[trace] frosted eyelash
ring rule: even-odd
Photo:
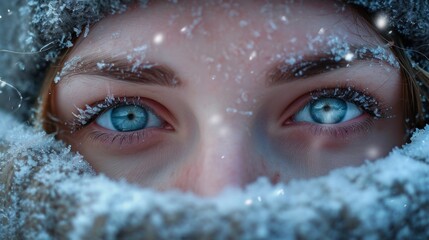
[[[138,97],[129,98],[125,97],[114,97],[113,95],[109,95],[101,102],[95,105],[96,106],[85,105],[85,109],[83,109],[76,107],[77,113],[73,113],[74,119],[71,124],[71,132],[74,132],[78,130],[89,123],[97,116],[107,109],[119,103],[138,105],[140,98]]]
[[[372,115],[375,119],[386,118],[391,118],[391,116],[387,113],[392,109],[383,107],[383,104],[374,98],[362,92],[357,90],[352,87],[342,88],[338,87],[333,89],[323,89],[318,91],[314,91],[310,94],[313,100],[314,101],[323,98],[337,98],[354,103],[365,111]]]

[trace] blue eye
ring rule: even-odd
[[[147,128],[154,127],[162,127],[162,120],[153,113],[146,107],[135,105],[123,105],[112,108],[108,110],[102,114],[96,119],[96,123],[102,127],[111,130],[122,132],[126,132],[135,131]]]
[[[322,98],[313,101],[309,103],[295,115],[294,120],[296,122],[309,122],[321,124],[335,124],[347,121],[355,118],[363,114],[363,110],[355,104],[336,98]]]

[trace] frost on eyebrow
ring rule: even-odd
[[[149,68],[153,66],[153,63],[151,64],[145,61],[149,45],[145,44],[134,48],[129,52],[120,55],[125,55],[126,60],[131,64],[131,72],[136,72],[143,68]],[[90,70],[84,68],[88,65],[91,60],[78,55],[73,57],[69,60],[66,61],[61,69],[56,75],[54,79],[54,83],[58,84],[65,76],[81,70]],[[107,61],[110,57],[106,57],[106,61],[102,60],[96,63],[95,62],[96,67],[100,70],[108,70],[114,67],[115,65],[114,63],[110,63]]]
[[[363,46],[355,48],[348,42],[346,38],[340,38],[339,36],[331,35],[327,39],[326,45],[330,48],[329,52],[333,57],[335,61],[339,61],[343,59],[350,62],[356,58],[364,59],[367,54],[371,54],[371,57],[385,62],[395,68],[399,68],[399,63],[396,59],[393,53],[388,50],[390,46],[389,44],[372,46],[371,47]]]
[[[301,66],[293,66],[297,68],[305,68],[308,63],[303,59],[308,58],[322,56],[328,56],[327,60],[331,60],[337,62],[343,61],[350,62],[351,65],[354,60],[375,59],[382,61],[397,69],[400,67],[399,63],[394,55],[389,49],[390,45],[388,44],[380,45],[382,44],[372,44],[367,46],[363,46],[350,43],[346,35],[333,34],[325,35],[326,30],[322,27],[316,36],[307,33],[307,39],[306,48],[301,50],[295,50],[295,48],[289,49],[283,49],[270,58],[271,63],[280,61],[286,64],[280,69],[283,71],[290,71],[290,66],[300,62],[302,62]],[[300,76],[304,73],[299,71],[297,76]]]
[[[82,67],[84,64],[81,57],[79,56],[74,56],[74,57],[64,63],[64,65],[59,73],[58,71],[57,74],[54,79],[54,83],[57,84],[59,83],[62,78],[66,75],[71,73],[77,69]]]
[[[133,64],[131,70],[132,72],[136,72],[144,62],[149,46],[146,44],[144,44],[133,49],[132,52],[127,55],[127,60],[131,63]]]

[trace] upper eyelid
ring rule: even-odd
[[[363,90],[363,88],[358,86],[352,85],[349,83],[342,83],[341,85],[333,86],[328,86],[320,87],[314,90],[306,92],[298,97],[280,113],[277,117],[279,119],[278,124],[281,125],[288,121],[308,104],[319,97],[334,98],[336,97],[331,93],[336,89],[341,91],[337,93],[344,95],[347,94],[346,92],[350,93],[348,97],[340,98],[340,99],[351,102],[362,108],[366,112],[373,116],[375,115],[370,113],[375,109],[370,109],[376,107],[379,112],[378,116],[374,116],[377,118],[386,118],[391,117],[391,107],[388,107],[377,95],[367,91]],[[362,106],[357,102],[350,99],[350,94],[355,92],[360,94],[358,95],[364,96],[370,99],[372,103],[366,107]]]
[[[387,116],[387,114],[383,108],[383,104],[375,97],[371,94],[363,92],[357,89],[350,87],[344,88],[339,89],[335,88],[325,89],[311,92],[312,101],[316,100],[320,98],[336,98],[344,100],[352,103],[360,107],[365,111],[377,118],[383,118]],[[339,91],[339,93],[332,93],[336,91]],[[378,107],[375,109],[371,108]]]
[[[73,118],[68,124],[71,128],[71,132],[75,132],[93,122],[97,117],[111,109],[118,106],[125,105],[136,105],[141,106],[146,108],[159,118],[161,118],[153,109],[150,104],[146,104],[140,103],[141,99],[140,97],[118,97],[116,98],[112,96],[107,96],[104,101],[98,101],[90,105],[86,104],[84,109],[77,108],[78,113],[73,113]]]

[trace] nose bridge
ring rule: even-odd
[[[195,188],[196,192],[203,195],[211,195],[217,193],[227,186],[241,186],[246,183],[247,176],[245,154],[243,147],[243,145],[246,140],[238,129],[231,129],[229,126],[223,126],[218,135],[210,137],[211,133],[203,133],[200,149],[199,158],[194,161],[201,161],[198,178]]]
[[[248,126],[243,119],[232,116],[211,115],[206,123],[201,125],[200,132],[200,140],[198,146],[198,152],[192,161],[198,162],[198,173],[192,188],[197,194],[204,195],[213,195],[219,192],[227,186],[232,186],[237,187],[242,186],[256,178],[248,169],[252,161],[249,147],[249,135]]]

